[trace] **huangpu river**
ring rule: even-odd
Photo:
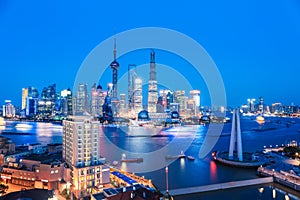
[[[137,127],[101,127],[101,138],[100,142],[101,154],[106,158],[107,162],[120,161],[124,156],[127,158],[140,157],[145,160],[140,163],[119,163],[119,167],[125,170],[136,173],[149,179],[162,191],[166,190],[165,168],[164,166],[168,165],[169,178],[169,189],[183,188],[203,185],[257,178],[256,169],[246,169],[227,166],[212,161],[211,152],[215,150],[224,151],[228,151],[229,145],[231,127],[231,123],[225,123],[220,137],[216,134],[209,137],[216,137],[216,144],[208,149],[211,149],[204,158],[199,158],[199,150],[207,141],[206,134],[211,125],[202,125],[182,128],[178,127],[162,130],[160,134],[156,135],[159,130],[145,129]],[[258,151],[266,147],[286,144],[293,140],[300,142],[300,119],[292,118],[266,117],[264,125],[257,123],[254,117],[241,117],[241,123],[243,146],[243,151],[252,152]],[[7,121],[5,125],[0,126],[1,135],[12,139],[18,145],[34,143],[48,144],[49,143],[62,143],[62,126],[57,124],[36,122],[25,122]],[[176,197],[176,199],[241,199],[245,200],[256,199],[285,199],[287,194],[290,199],[300,199],[300,195],[294,191],[277,184],[266,184],[260,185],[189,195]],[[162,162],[158,157],[165,157],[169,155],[173,156],[181,153],[181,147],[185,155],[195,157],[194,161],[187,159],[166,159]],[[168,145],[173,145],[173,151],[158,151],[164,148]]]

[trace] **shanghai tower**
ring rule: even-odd
[[[156,69],[155,56],[155,52],[153,51],[151,51],[150,56],[150,78],[148,84],[148,112],[152,113],[156,113],[156,106],[158,98],[158,93],[156,75]]]

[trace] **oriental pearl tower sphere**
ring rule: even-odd
[[[111,62],[110,66],[112,70],[112,81],[113,85],[112,94],[112,99],[117,99],[117,90],[118,86],[117,88],[118,74],[119,64],[116,60],[116,38],[114,38],[114,52],[113,50],[114,55],[114,59],[112,63]]]

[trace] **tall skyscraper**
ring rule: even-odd
[[[28,96],[28,88],[22,88],[22,105],[21,109],[24,110],[26,107],[26,100]]]
[[[91,193],[94,187],[105,186],[105,184],[109,184],[110,182],[109,178],[110,172],[108,167],[104,165],[105,159],[100,157],[100,124],[98,120],[93,120],[93,118],[85,116],[71,116],[73,117],[63,121],[63,160],[67,163],[71,170],[71,183],[72,185],[71,190],[77,199],[87,196]]]
[[[113,51],[114,55],[114,59],[110,66],[112,70],[112,84],[113,84],[111,100],[112,104],[112,106],[113,116],[118,115],[119,100],[118,99],[118,74],[119,64],[116,59],[116,51],[117,53],[116,46],[116,38],[114,38],[114,49]]]
[[[134,64],[129,64],[128,67],[128,98],[127,96],[128,100],[128,111],[132,113],[133,111],[133,96],[135,91],[134,90],[134,80],[135,80],[137,76],[136,69],[136,65]]]
[[[126,95],[124,94],[120,94],[120,106],[119,113],[121,117],[123,117],[127,116],[126,103]]]
[[[264,111],[264,101],[263,97],[259,97],[259,102],[258,109],[260,113],[263,113]]]
[[[68,89],[66,89],[62,91],[61,92],[61,110],[62,114],[66,116],[69,115],[73,115],[73,106],[72,93],[69,87]]]
[[[195,109],[193,113],[195,114],[193,115],[197,115],[199,114],[200,102],[200,90],[191,90],[190,93],[190,100],[191,98],[194,102],[195,104]]]
[[[91,90],[91,112],[92,116],[98,116],[102,115],[102,107],[104,103],[104,100],[106,95],[106,91],[103,90],[101,85],[98,85],[96,88],[96,84],[94,84]]]
[[[143,110],[142,101],[142,79],[138,78],[136,78],[134,84],[134,90],[135,92],[133,94],[134,110],[135,115],[137,116],[138,113]]]
[[[155,113],[156,113],[156,106],[158,98],[158,92],[156,76],[156,68],[155,57],[155,53],[153,50],[150,54],[150,78],[148,84],[148,112]]]
[[[75,114],[79,115],[83,115],[83,114],[88,112],[88,99],[87,84],[79,84],[78,87],[77,95],[76,100],[76,105]]]
[[[44,87],[41,94],[41,99],[38,103],[38,111],[39,115],[43,118],[51,118],[54,113],[55,105],[57,97],[56,90],[56,84],[52,84],[47,87]],[[37,94],[36,93],[34,89],[32,90],[33,96]],[[30,93],[31,93],[29,87],[28,97]]]

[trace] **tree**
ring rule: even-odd
[[[8,191],[8,186],[4,184],[0,184],[0,192],[1,194],[6,193],[7,189]]]

